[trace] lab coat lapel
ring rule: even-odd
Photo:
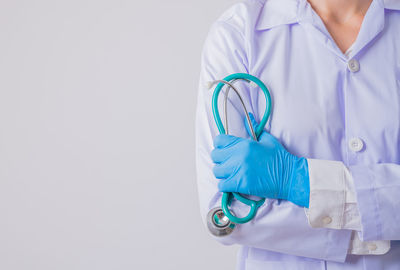
[[[371,43],[381,33],[384,28],[385,22],[385,12],[382,0],[373,0],[370,6],[365,15],[358,35],[353,48],[349,56],[350,58],[357,54]]]

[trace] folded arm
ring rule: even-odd
[[[256,218],[248,223],[237,226],[232,235],[216,239],[225,244],[239,244],[289,254],[313,258],[343,262],[348,252],[351,234],[351,230],[337,230],[324,228],[316,229],[310,227],[303,208],[284,200],[267,199],[265,204],[259,209]],[[211,159],[210,155],[213,148],[213,138],[219,134],[213,119],[211,105],[212,90],[207,89],[206,85],[210,81],[223,78],[231,73],[240,72],[247,73],[246,43],[243,34],[236,28],[225,21],[219,21],[213,25],[204,46],[202,58],[196,121],[196,153],[198,186],[202,216],[204,220],[209,210],[220,205],[221,194],[218,189],[218,181],[213,174],[214,164]],[[244,116],[239,106],[239,102],[233,94],[230,100],[229,123],[231,129],[236,136],[245,137],[247,133],[243,124]],[[252,100],[259,94],[241,85],[240,88],[247,107],[257,114],[254,109]],[[235,202],[231,205],[237,215],[245,215],[248,211],[247,207]]]
[[[371,164],[346,166],[341,161],[315,160],[310,159],[309,163],[312,170],[311,183],[310,209],[308,212],[310,223],[313,227],[318,228],[324,227],[336,229],[352,229],[357,230],[360,238],[364,241],[395,240],[400,240],[400,215],[398,209],[400,205],[400,165],[392,163]],[[327,223],[322,221],[329,211],[332,222]],[[331,201],[324,201],[321,205],[321,197],[325,197],[329,193]],[[315,206],[318,202],[319,206]]]

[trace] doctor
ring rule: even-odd
[[[247,0],[235,5],[224,13],[212,26],[203,48],[196,120],[196,139],[198,186],[202,216],[204,220],[209,210],[221,205],[221,192],[231,191],[268,198],[252,221],[238,225],[231,235],[215,239],[226,245],[239,244],[238,269],[343,270],[400,270],[400,0]],[[229,125],[233,135],[219,135],[213,119],[211,105],[212,91],[206,87],[207,83],[237,72],[253,74],[267,85],[273,100],[271,117],[259,142],[251,141],[244,124],[244,116],[238,99],[233,93],[229,98]],[[253,114],[253,123],[259,122],[266,104],[261,92],[243,83],[237,83],[247,107]],[[234,201],[231,207],[238,216],[246,215],[248,208]]]

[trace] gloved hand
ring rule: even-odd
[[[276,199],[284,199],[292,202],[300,206],[309,207],[309,196],[310,190],[309,183],[308,164],[306,158],[302,157],[300,158],[288,152],[275,137],[263,130],[258,142],[251,139],[242,138],[229,135],[219,135],[214,138],[214,149],[211,154],[211,158],[215,164],[213,171],[216,178],[220,179],[218,187],[221,192],[234,192],[267,198]],[[257,124],[253,115],[249,114],[255,131]],[[251,135],[246,119],[245,120],[246,129]]]

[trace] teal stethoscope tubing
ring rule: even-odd
[[[229,82],[236,80],[243,80],[255,83],[263,92],[265,96],[266,102],[266,106],[264,114],[257,128],[254,132],[257,139],[262,132],[269,118],[271,110],[271,97],[268,89],[263,82],[256,77],[246,73],[234,73],[224,78],[221,82],[219,82],[214,91],[212,99],[212,108],[214,119],[220,134],[226,134],[225,128],[221,120],[218,107],[218,98],[222,88],[227,84],[222,81]],[[223,211],[226,216],[231,222],[241,224],[245,223],[253,219],[256,214],[259,207],[263,204],[265,200],[264,198],[256,201],[246,198],[238,193],[230,193],[224,192],[222,196],[222,200],[221,202]],[[229,206],[232,200],[232,196],[236,198],[240,202],[250,206],[250,210],[247,216],[241,218],[236,216],[230,211]],[[244,108],[246,115],[247,119],[249,119],[246,107],[242,104]],[[238,95],[241,100],[240,95],[235,91]],[[227,118],[227,115],[224,116]],[[248,125],[251,126],[251,123]]]

